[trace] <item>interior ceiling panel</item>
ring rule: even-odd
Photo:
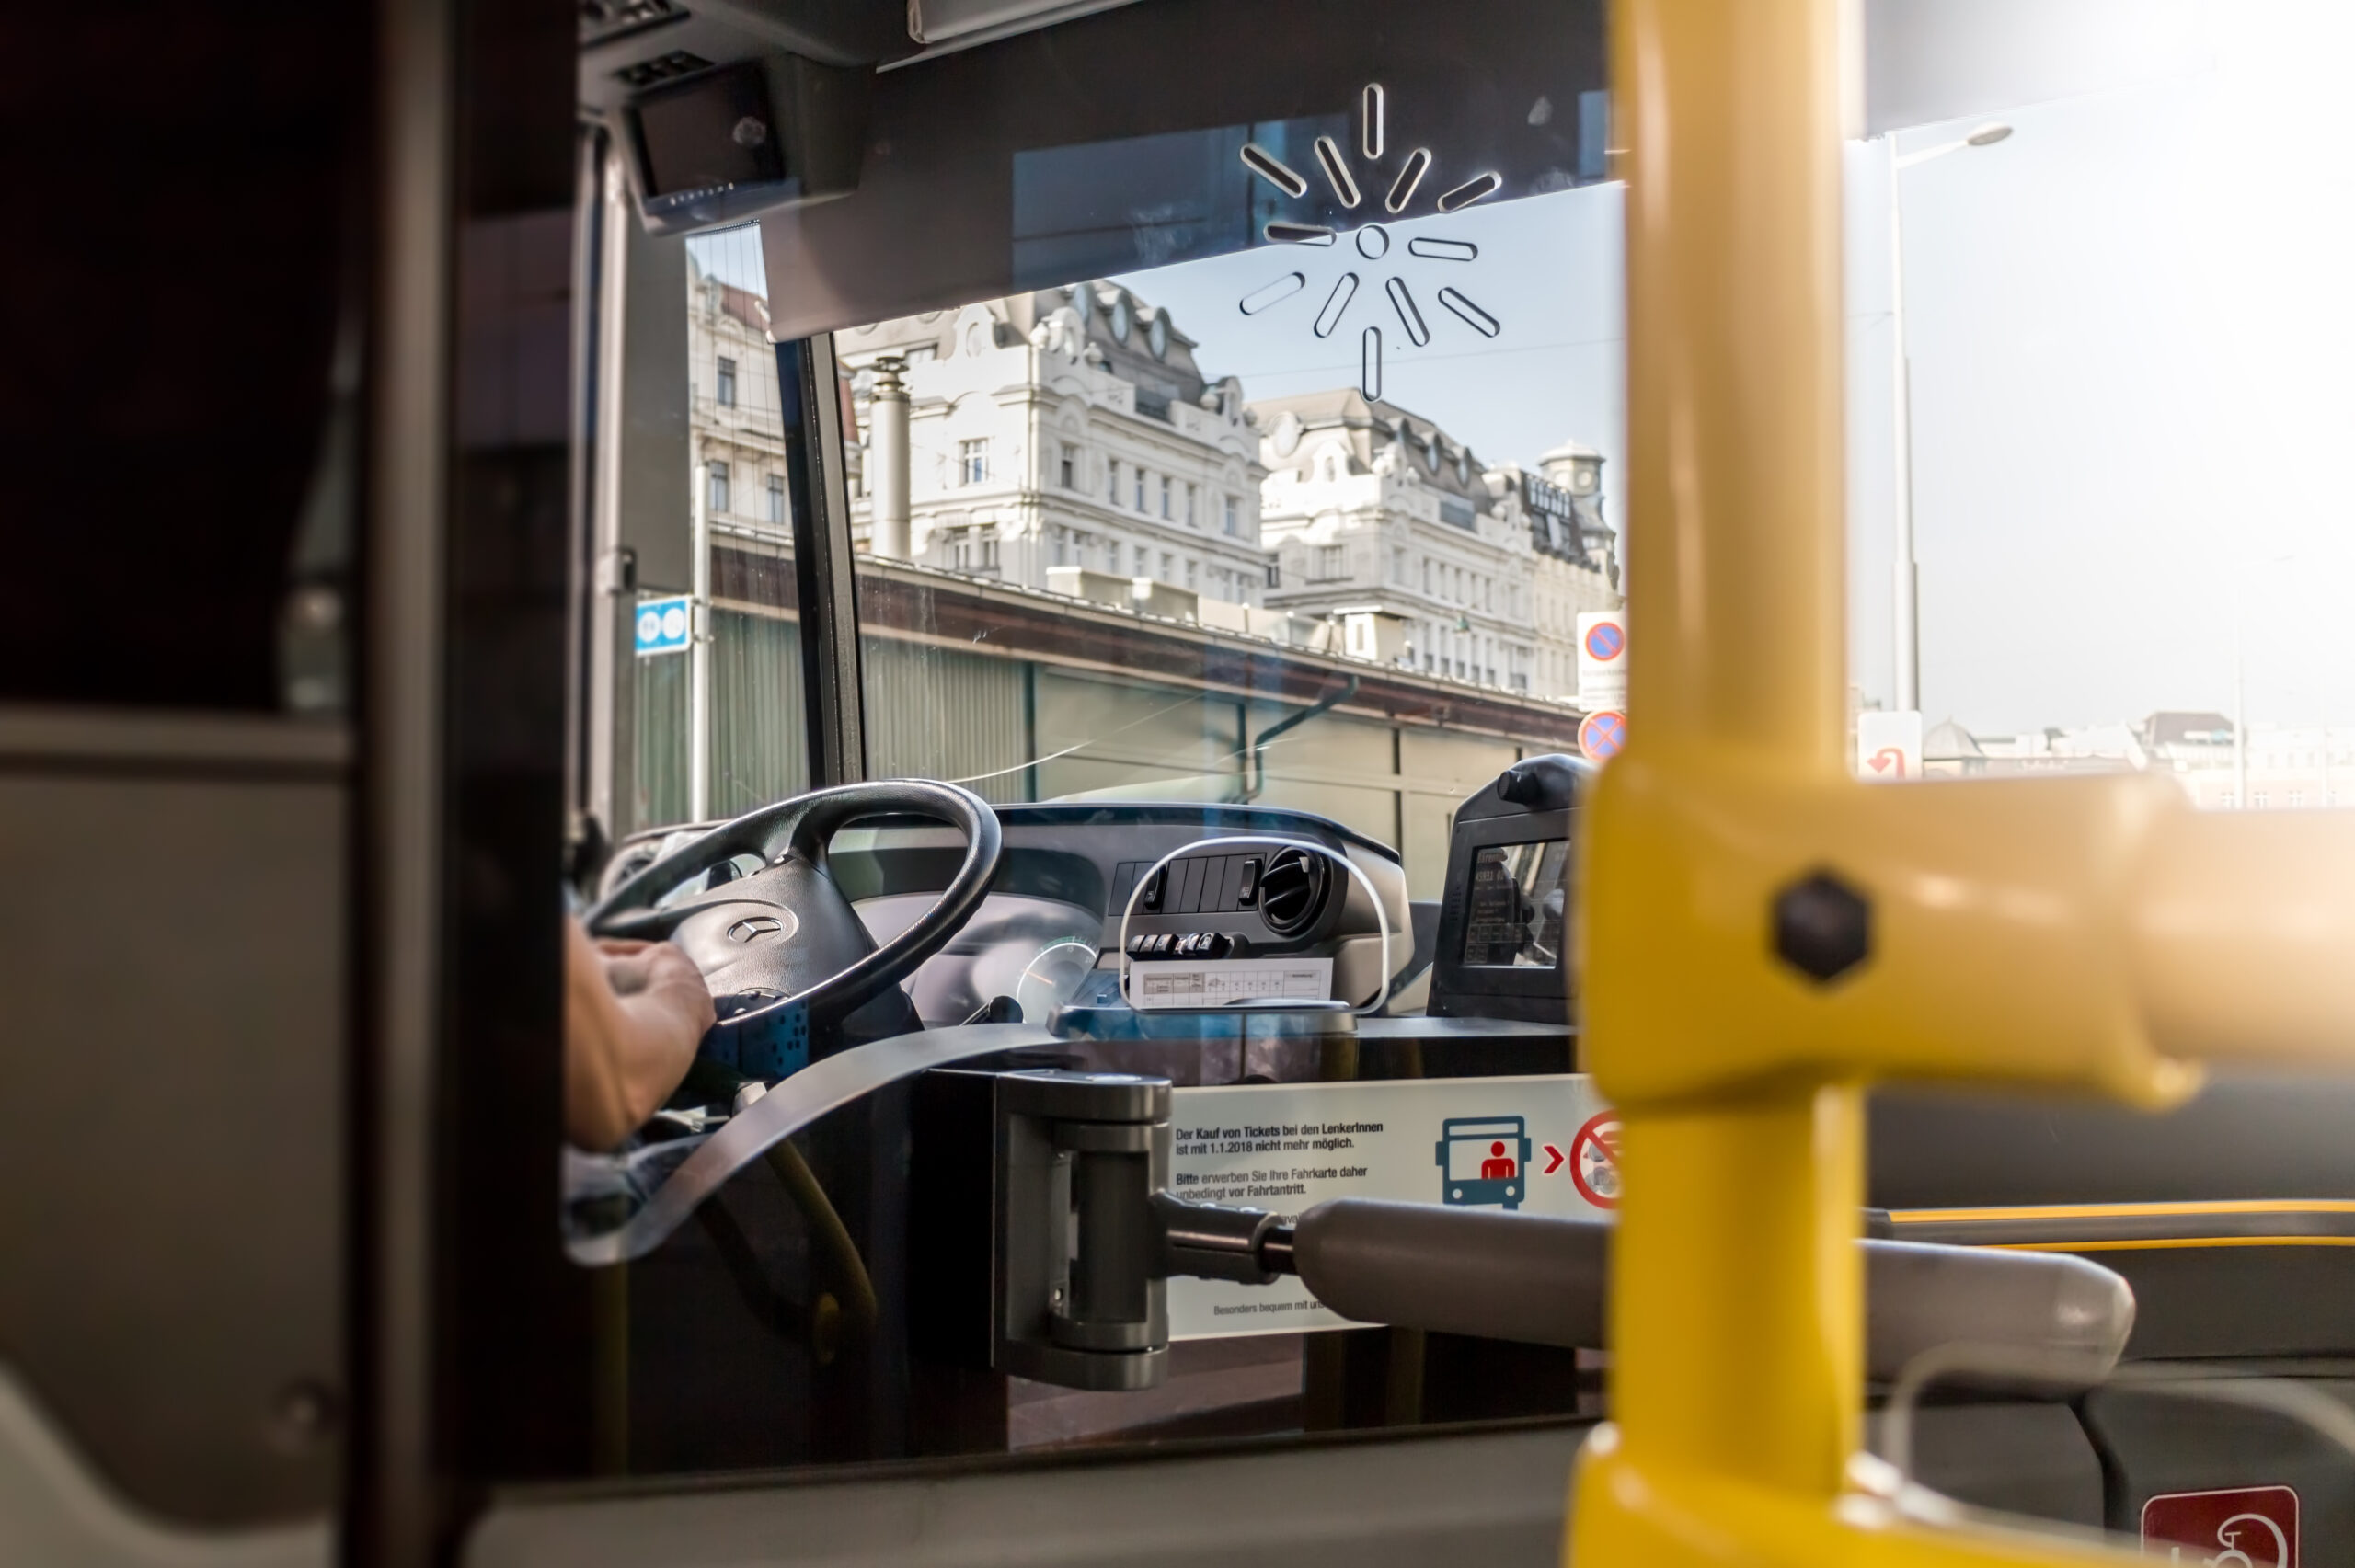
[[[1268,189],[1237,159],[1244,140],[1290,137],[1303,167],[1315,133],[1348,138],[1362,88],[1384,86],[1393,150],[1428,144],[1436,159],[1427,189],[1436,192],[1486,171],[1499,176],[1498,200],[1599,179],[1603,171],[1599,101],[1606,73],[1601,0],[1464,0],[1441,7],[1420,0],[1152,0],[879,74],[859,188],[842,199],[763,215],[773,332],[781,339],[1061,282],[1230,251],[1260,242]],[[1321,183],[1280,215],[1321,222]]]

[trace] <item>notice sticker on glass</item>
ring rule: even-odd
[[[1542,1076],[1178,1088],[1173,1093],[1173,1192],[1187,1200],[1267,1209],[1291,1218],[1328,1198],[1349,1196],[1571,1216],[1608,1215],[1588,1194],[1606,1192],[1615,1204],[1615,1139],[1596,1146],[1583,1186],[1574,1164],[1580,1134],[1606,1106],[1585,1075]],[[1177,1276],[1167,1283],[1171,1338],[1192,1339],[1355,1326],[1317,1303],[1298,1277],[1286,1276],[1265,1287]]]

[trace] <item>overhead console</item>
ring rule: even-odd
[[[641,221],[651,235],[679,234],[741,222],[761,212],[831,200],[856,189],[865,157],[878,70],[918,58],[952,52],[1126,4],[1129,0],[833,0],[793,5],[786,0],[582,0],[579,98],[585,112],[608,125],[625,154]]]
[[[856,187],[863,150],[875,62],[915,51],[898,6],[858,4],[795,8],[790,23],[760,4],[682,4],[677,0],[589,0],[582,13],[580,93],[583,110],[608,124],[625,155],[641,219],[649,234],[681,233],[743,220],[761,211],[836,198]]]

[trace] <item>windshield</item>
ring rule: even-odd
[[[2355,38],[2339,6],[2165,5],[2118,17],[2097,50],[2045,45],[2002,83],[2012,96],[1932,103],[1848,145],[1850,648],[1862,776],[1990,776],[2143,771],[2173,778],[2204,809],[2310,809],[2355,802],[2355,649],[2338,596],[2351,569],[2333,435],[2355,415],[2339,366],[2355,337],[2336,269],[2348,246],[2348,177],[2328,155],[2335,76]]]

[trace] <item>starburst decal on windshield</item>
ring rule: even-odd
[[[1361,95],[1359,154],[1355,159],[1330,136],[1319,136],[1313,144],[1316,166],[1339,209],[1364,220],[1335,224],[1284,221],[1267,222],[1262,236],[1273,245],[1333,250],[1343,260],[1323,294],[1310,328],[1318,339],[1329,339],[1340,329],[1363,293],[1367,310],[1379,314],[1381,297],[1408,347],[1421,349],[1433,338],[1417,288],[1391,258],[1395,239],[1385,223],[1411,218],[1416,199],[1428,188],[1439,192],[1430,204],[1440,214],[1457,212],[1496,193],[1504,184],[1499,174],[1483,170],[1442,190],[1432,151],[1418,145],[1393,161],[1387,155],[1386,95],[1380,84],[1369,84]],[[1251,173],[1295,202],[1309,196],[1312,182],[1267,148],[1253,142],[1241,148],[1240,159]],[[1310,263],[1281,274],[1240,298],[1238,307],[1246,316],[1258,316],[1302,294],[1315,299]],[[1498,337],[1502,323],[1451,281],[1431,294],[1438,305],[1485,339]],[[1478,247],[1469,240],[1423,235],[1407,240],[1404,250],[1409,258],[1458,266],[1477,260]],[[1371,400],[1382,396],[1384,328],[1379,318],[1361,327],[1361,391]],[[1380,269],[1378,287],[1370,282]]]

